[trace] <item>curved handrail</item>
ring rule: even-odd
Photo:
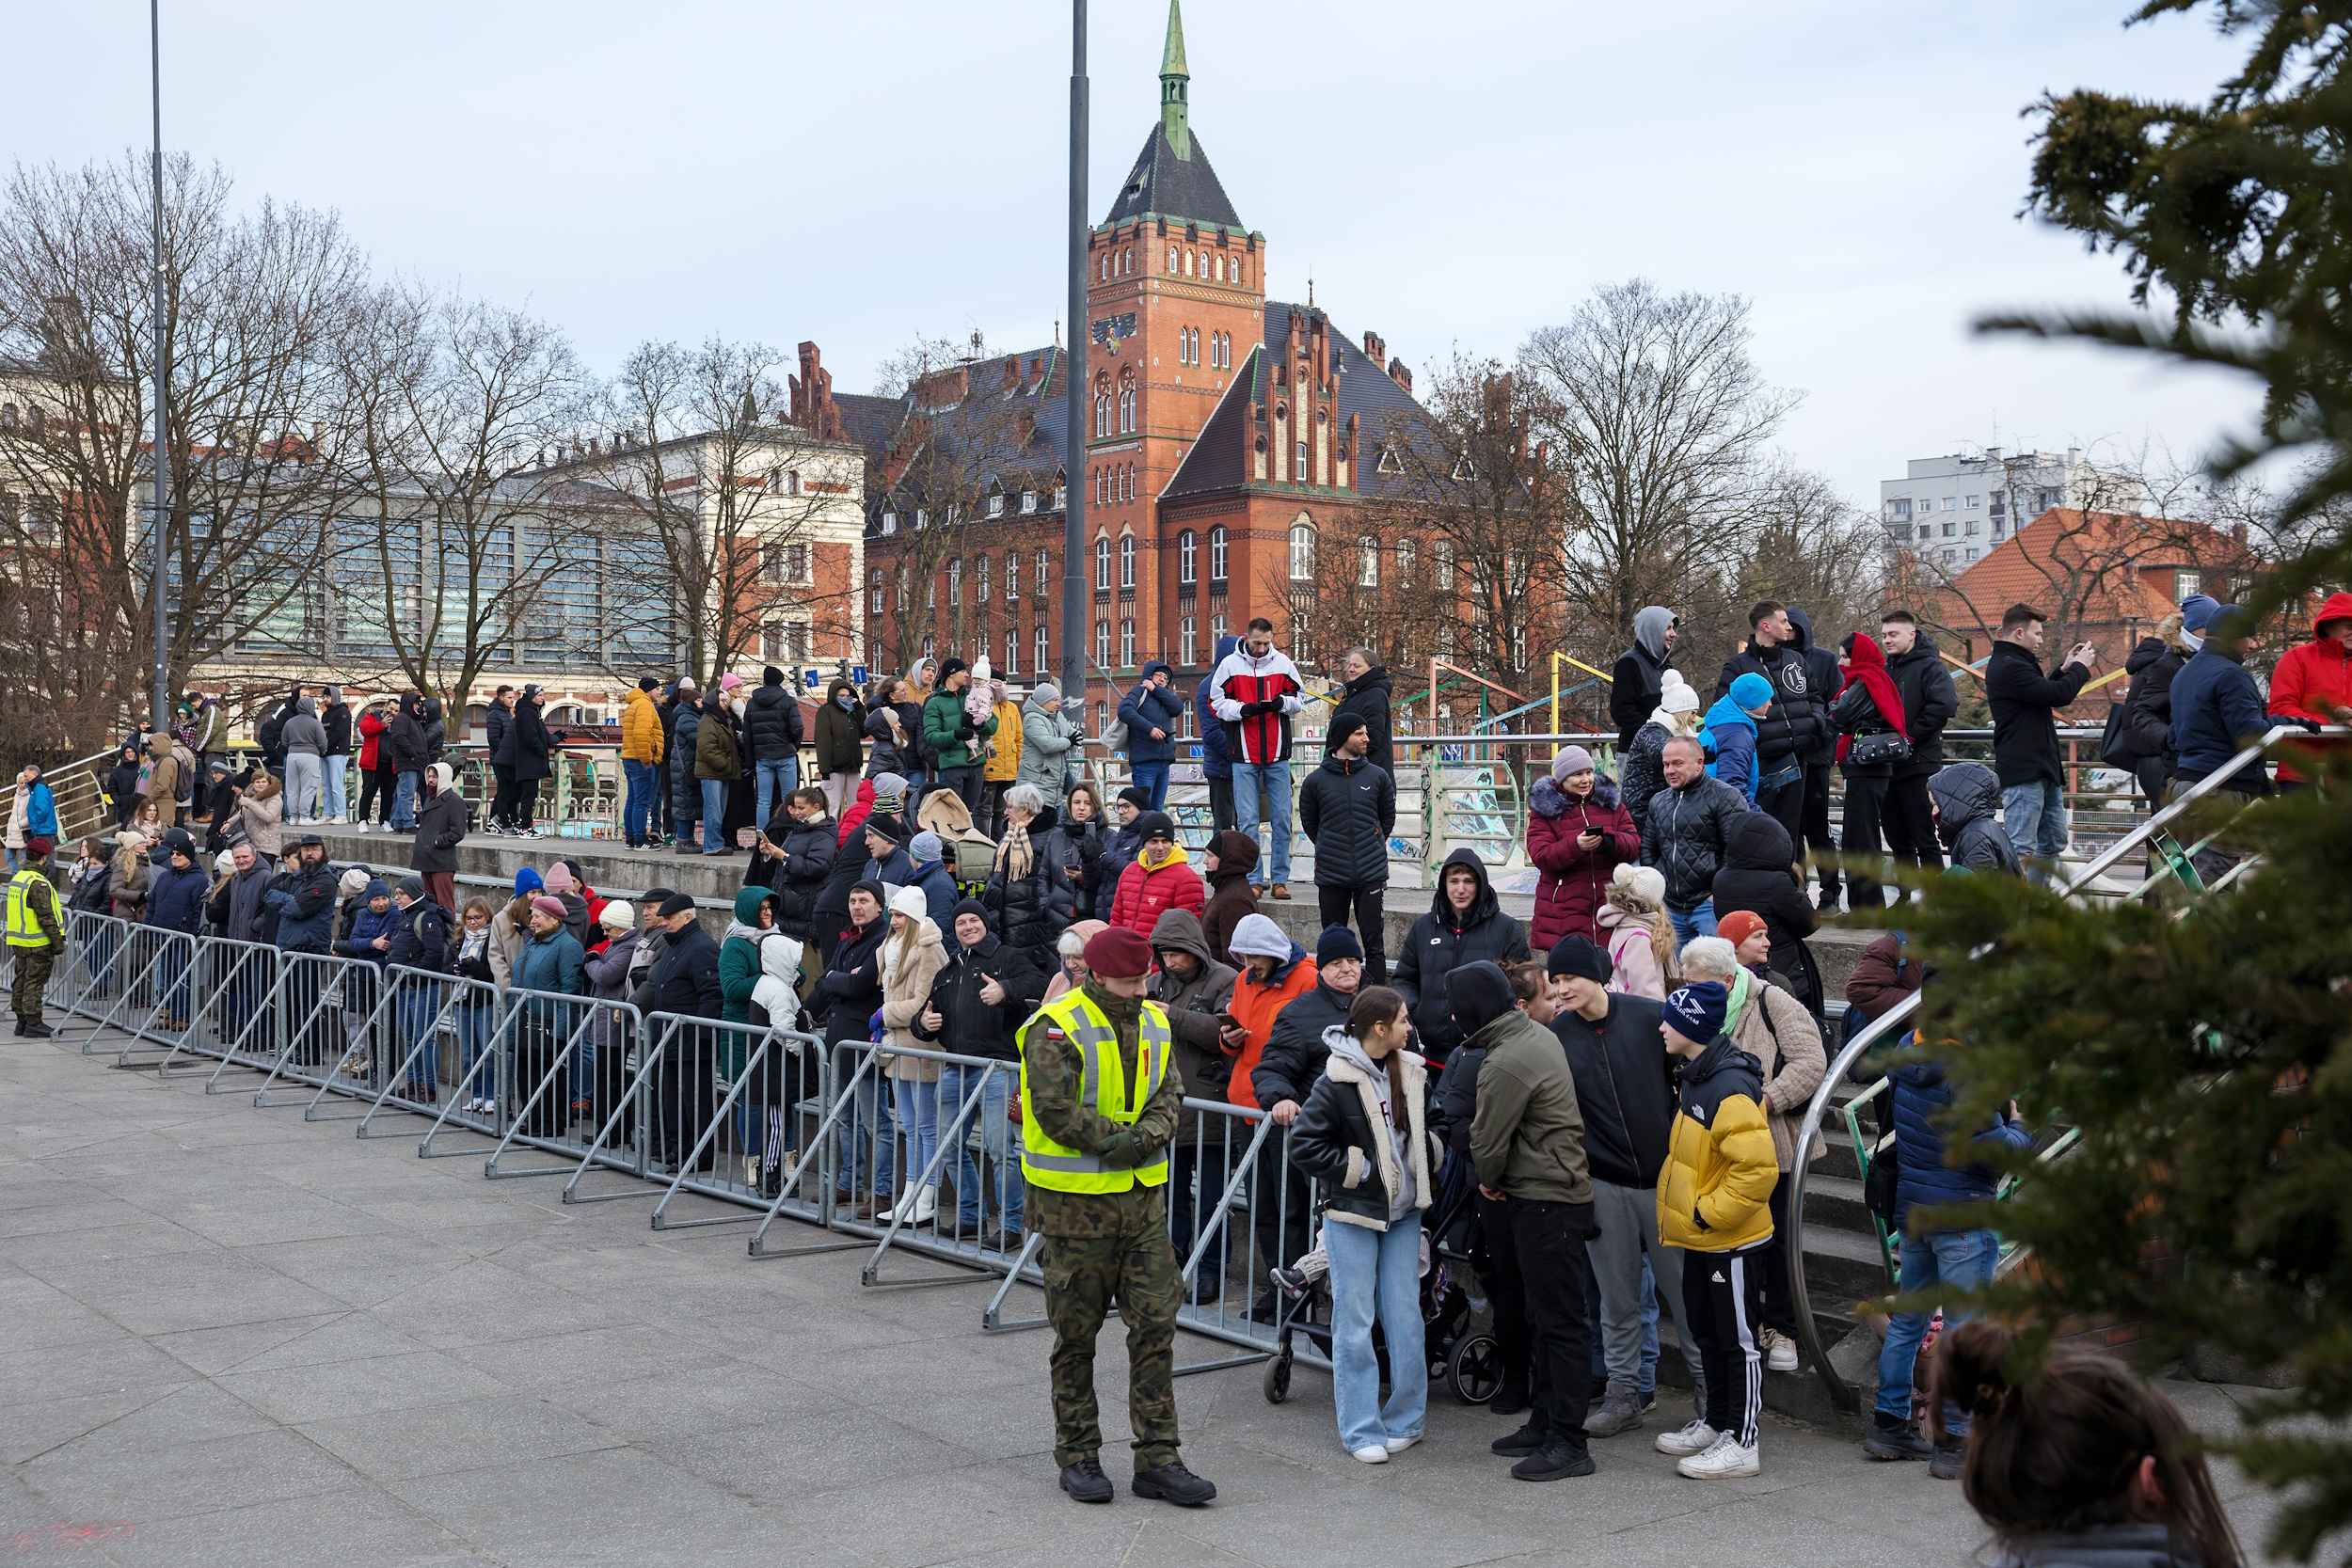
[[[1804,1274],[1804,1214],[1809,1161],[1793,1161],[1788,1207],[1789,1275],[1799,1338],[1805,1356],[1836,1407],[1850,1415],[1858,1412],[1858,1394],[1829,1363],[1812,1313]],[[2060,890],[2060,896],[2074,896],[2123,857],[2184,814],[2195,802],[2262,759],[2268,748],[2282,737],[2305,733],[2299,725],[2276,725],[2214,772],[2195,784],[2084,866]],[[1798,1128],[1793,1147],[1804,1150],[1818,1137],[1834,1092],[1863,1054],[1885,1038],[1919,1009],[1920,992],[1914,991],[1868,1024],[1833,1056]],[[2332,725],[2323,733],[2341,736],[2351,732]]]

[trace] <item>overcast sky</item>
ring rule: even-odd
[[[2235,53],[2196,18],[2123,30],[2124,0],[1592,4],[1191,0],[1185,11],[1193,125],[1245,222],[1267,235],[1273,293],[1316,299],[1353,338],[1371,327],[1417,368],[1459,350],[1507,356],[1532,328],[1563,320],[1597,283],[1631,277],[1752,299],[1757,360],[1772,382],[1804,391],[1783,445],[1866,506],[1906,459],[1980,446],[2168,443],[2190,454],[2252,411],[2250,389],[2233,380],[2152,371],[2098,352],[1986,342],[1966,330],[1977,311],[2012,305],[2122,303],[2116,263],[2017,216],[2027,177],[2026,103],[2079,85],[2201,98]],[[400,7],[164,0],[166,143],[230,170],[242,191],[338,209],[382,272],[416,273],[530,309],[562,325],[599,371],[644,338],[818,341],[840,389],[866,390],[882,358],[916,336],[985,336],[999,349],[1046,342],[1062,309],[1069,6],[1024,0],[990,4],[544,0],[405,0]],[[147,8],[89,0],[10,8],[0,153],[74,166],[148,142]],[[1156,117],[1165,0],[1095,0],[1091,214],[1101,216]]]

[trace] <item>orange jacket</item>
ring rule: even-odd
[[[2335,710],[2352,706],[2352,648],[2342,641],[2315,639],[2290,649],[2280,658],[2272,677],[2267,710],[2273,716],[2307,717],[2330,724],[2338,722]],[[2330,595],[2314,618],[2314,628],[2330,621],[2352,620],[2352,594],[2339,592]],[[2282,761],[2280,771],[2282,778],[2298,779],[2307,776]],[[2281,752],[2288,756],[2304,747],[2281,746]]]
[[[1317,962],[1294,946],[1295,957],[1267,982],[1257,981],[1246,966],[1237,980],[1227,1009],[1248,1035],[1240,1051],[1226,1053],[1234,1058],[1227,1097],[1230,1103],[1259,1110],[1250,1079],[1271,1035],[1276,1018],[1292,1000],[1316,987]]]

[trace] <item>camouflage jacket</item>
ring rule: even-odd
[[[1082,1065],[1079,1049],[1041,1016],[1021,1037],[1030,1110],[1041,1127],[1057,1143],[1125,1166],[1143,1165],[1170,1148],[1185,1089],[1171,1053],[1164,1076],[1135,1123],[1117,1123],[1075,1101]],[[1139,1234],[1146,1226],[1167,1227],[1166,1185],[1148,1187],[1139,1184],[1115,1194],[1073,1194],[1028,1185],[1026,1195],[1026,1227],[1049,1237],[1084,1238]],[[1137,1067],[1137,1034],[1133,1016],[1116,1027],[1122,1069],[1131,1083]]]

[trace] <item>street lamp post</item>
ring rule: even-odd
[[[160,87],[160,0],[151,0],[151,76],[153,120],[153,151],[151,170],[153,200],[152,267],[153,443],[151,481],[150,544],[151,554],[151,592],[153,648],[152,723],[156,734],[169,733],[168,637],[166,600],[166,527],[168,512],[167,286],[165,274]]]
[[[1088,169],[1089,104],[1087,68],[1087,0],[1073,0],[1073,62],[1071,82],[1070,128],[1065,474],[1065,545],[1062,562],[1061,684],[1065,703],[1074,703],[1083,724],[1086,683],[1085,483],[1087,359],[1089,338],[1087,320]]]

